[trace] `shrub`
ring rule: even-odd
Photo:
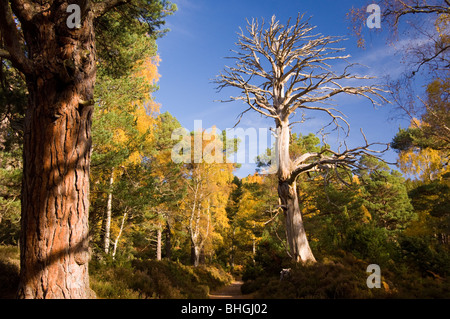
[[[433,273],[443,276],[450,276],[450,255],[448,251],[439,246],[433,247],[429,238],[425,237],[402,236],[400,239],[400,245],[402,252],[402,259],[417,269],[424,275],[429,275]]]
[[[278,277],[260,277],[246,282],[242,288],[243,293],[247,293],[256,292],[255,298],[286,299],[337,299],[343,298],[347,299],[364,298],[383,298],[392,297],[394,292],[391,281],[383,277],[383,289],[369,289],[366,284],[368,274],[366,270],[368,264],[352,255],[347,253],[342,252],[340,256],[326,258],[321,262],[305,265],[292,263],[288,266],[291,268],[288,278],[282,280]]]
[[[118,265],[110,264],[102,266],[97,264],[92,269],[94,279],[92,287],[99,297],[106,298],[147,298],[170,299],[203,299],[208,297],[209,291],[224,285],[231,281],[231,276],[226,273],[222,268],[214,266],[205,266],[195,267],[182,265],[181,263],[169,261],[143,260],[136,259],[126,264],[122,263]],[[103,270],[102,267],[108,267]]]

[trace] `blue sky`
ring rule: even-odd
[[[361,7],[367,1],[349,0],[297,0],[291,1],[245,0],[220,1],[202,0],[174,0],[179,9],[173,16],[167,18],[166,25],[171,31],[157,42],[161,61],[159,69],[160,74],[159,91],[154,94],[155,100],[161,104],[161,112],[168,111],[178,119],[184,128],[194,130],[194,120],[201,120],[204,130],[214,125],[220,129],[232,128],[236,123],[238,114],[243,111],[245,106],[241,102],[223,103],[215,101],[227,98],[237,91],[227,90],[218,93],[211,80],[232,62],[226,59],[238,38],[239,27],[245,27],[247,19],[255,18],[269,20],[274,14],[282,24],[290,17],[296,17],[298,12],[311,16],[310,24],[318,26],[316,30],[324,35],[345,36],[348,40],[341,42],[341,47],[346,47],[346,53],[351,55],[350,62],[356,62],[366,65],[365,74],[381,78],[387,74],[394,78],[405,68],[400,62],[401,57],[395,54],[396,49],[386,43],[386,32],[366,29],[366,49],[357,48],[355,39],[349,32],[346,14],[353,6]],[[351,127],[351,135],[346,139],[349,146],[363,145],[364,141],[360,133],[361,127],[369,142],[390,142],[400,126],[406,127],[409,122],[398,118],[391,119],[395,112],[393,106],[388,105],[374,109],[370,102],[356,97],[342,96],[333,101],[346,115]],[[256,128],[274,126],[272,119],[265,119],[255,112],[247,112],[239,124],[244,129],[251,127]],[[293,130],[304,134],[316,133],[324,123],[325,119],[318,116],[298,126]],[[253,173],[255,165],[245,163],[236,175],[243,177]],[[388,161],[395,162],[396,154],[392,150],[383,157]],[[328,144],[337,145],[337,140],[331,139]]]

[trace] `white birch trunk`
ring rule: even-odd
[[[162,260],[161,248],[162,246],[162,227],[161,222],[158,223],[157,232],[157,243],[156,254],[156,258],[158,261]]]
[[[114,168],[113,166],[111,173],[109,186],[106,215],[105,229],[104,242],[104,249],[106,254],[109,254],[110,240],[111,217],[112,213],[112,188],[114,181]]]
[[[112,252],[113,260],[116,254],[117,249],[119,240],[122,233],[125,221],[127,217],[127,212],[125,212],[123,216],[120,229],[118,235],[115,240],[114,245],[113,254]]]

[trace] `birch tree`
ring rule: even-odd
[[[347,62],[350,56],[344,54],[344,49],[335,46],[344,39],[340,37],[326,36],[314,32],[315,28],[300,13],[291,25],[291,19],[283,26],[273,16],[267,28],[257,20],[247,21],[246,33],[241,29],[234,56],[229,57],[236,62],[234,66],[227,66],[216,78],[219,91],[228,87],[239,89],[241,94],[231,97],[229,101],[243,101],[247,107],[240,116],[251,110],[274,120],[276,129],[276,141],[275,150],[278,161],[277,171],[278,183],[278,193],[286,219],[286,231],[291,257],[298,262],[315,262],[315,258],[310,248],[306,235],[298,200],[296,180],[299,175],[308,172],[338,170],[339,167],[351,167],[356,165],[357,155],[368,154],[374,155],[383,151],[374,146],[381,143],[368,143],[364,135],[364,146],[335,150],[325,148],[319,152],[306,152],[294,158],[290,157],[289,149],[291,130],[291,119],[299,112],[317,112],[326,114],[330,119],[329,127],[349,133],[350,126],[342,112],[329,104],[333,97],[344,94],[365,97],[375,105],[384,100],[381,89],[373,85],[348,85],[352,83],[359,83],[371,78],[352,74],[351,70],[354,65]],[[334,71],[331,64],[346,63],[345,68],[340,72]]]
[[[234,165],[230,163],[223,163],[223,159],[217,162],[213,162],[209,156],[224,159],[222,138],[214,130],[211,134],[203,131],[193,133],[192,139],[194,144],[198,142],[198,147],[202,149],[203,156],[200,161],[186,164],[186,168],[185,178],[187,189],[187,195],[182,201],[181,206],[185,214],[186,226],[191,242],[191,259],[195,267],[199,266],[201,254],[205,252],[205,246],[214,238],[218,239],[217,230],[228,226],[228,220],[225,209],[231,189],[231,182],[233,175]],[[208,154],[207,149],[215,151]]]

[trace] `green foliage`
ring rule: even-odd
[[[297,184],[300,204],[311,246],[318,261],[315,265],[288,264],[282,238],[271,236],[273,242],[261,241],[253,260],[245,265],[243,277],[242,293],[254,293],[256,298],[439,298],[449,295],[448,271],[449,267],[448,228],[446,202],[448,189],[444,181],[427,184],[409,184],[409,193],[403,176],[376,158],[362,156],[359,163],[360,169],[350,173],[349,185],[344,185],[333,172],[328,172],[325,179],[320,175],[299,178]],[[365,270],[368,264],[379,264],[382,270],[382,289],[369,289],[366,284],[368,274]],[[280,271],[284,268],[291,268],[291,276],[280,282]],[[342,172],[342,176],[350,172]],[[269,187],[268,183],[261,187]]]
[[[404,180],[398,172],[391,172],[378,170],[370,174],[369,178],[362,178],[364,186],[363,204],[371,214],[374,222],[379,226],[389,230],[395,230],[404,229],[410,221],[416,218],[412,205],[408,196]]]
[[[450,102],[449,98],[450,78],[447,77],[443,79],[436,78],[428,84],[426,93],[428,98],[423,102],[424,108],[421,115],[421,121],[412,118],[410,127],[406,129],[399,128],[398,132],[394,138],[391,145],[393,149],[399,152],[406,152],[415,148],[424,149],[429,148],[442,151],[448,156],[450,148],[449,146],[450,140],[450,133],[448,128],[450,123]]]
[[[155,50],[154,40],[164,34],[168,30],[159,30],[165,23],[164,18],[169,15],[173,14],[176,10],[176,6],[165,0],[150,1],[148,0],[134,0],[128,4],[120,6],[110,11],[95,21],[96,42],[100,67],[100,76],[104,75],[110,78],[116,78],[129,75],[136,63],[142,60],[149,55],[147,50]]]
[[[406,129],[400,128],[399,130],[392,140],[391,147],[397,152],[407,151],[415,147],[426,148],[431,146],[430,141],[428,141],[424,135],[423,131],[419,128],[415,127],[410,127]]]
[[[4,60],[0,60],[0,244],[7,244],[14,245],[18,242],[20,227],[20,198],[22,171],[22,155],[23,123],[27,102],[27,96],[25,83],[20,73],[11,67],[10,63]]]
[[[390,242],[387,230],[383,228],[374,227],[366,224],[356,225],[350,229],[346,235],[345,242],[341,245],[345,250],[351,252],[356,256],[371,263],[375,263],[381,265],[386,265],[390,258],[395,248],[394,244]]]
[[[241,289],[244,294],[252,293],[259,289],[263,283],[267,281],[268,278],[279,277],[280,270],[290,263],[290,259],[286,254],[284,247],[278,242],[266,236],[259,244],[253,260],[249,261],[245,265],[242,277],[244,284]]]
[[[410,236],[405,235],[400,237],[401,258],[410,265],[420,271],[423,276],[432,274],[433,275],[450,276],[450,252],[444,248],[445,247],[433,245],[431,238]]]
[[[0,244],[14,245],[18,243],[20,228],[20,212],[21,208],[20,197],[22,173],[22,168],[20,150],[19,147],[16,151],[0,153]]]
[[[0,151],[13,152],[19,149],[23,138],[24,118],[28,99],[26,85],[21,73],[14,69],[8,61],[0,58]]]
[[[439,181],[434,181],[427,184],[420,185],[409,192],[411,199],[412,204],[417,211],[429,211],[430,215],[437,218],[450,218],[450,187],[446,184]]]

